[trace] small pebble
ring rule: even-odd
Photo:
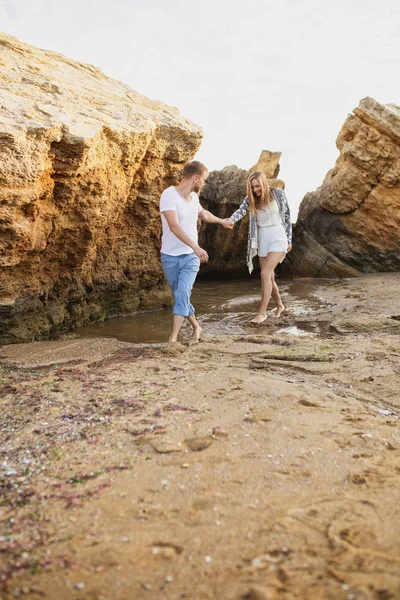
[[[85,584],[81,582],[80,583],[76,583],[74,586],[75,589],[83,589],[85,586]]]
[[[206,557],[205,555],[205,560],[208,564],[209,563],[213,560],[212,559],[211,557],[207,555]]]
[[[170,547],[165,547],[167,548],[164,548],[162,553],[163,557],[169,560],[176,557],[176,551],[174,548]]]
[[[152,586],[150,584],[146,583],[144,583],[143,585],[142,583],[142,588],[146,590],[151,590]]]
[[[169,575],[165,577],[165,582],[167,583],[171,583],[173,580],[173,576]]]

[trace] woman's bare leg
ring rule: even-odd
[[[282,252],[271,252],[265,257],[260,257],[261,275],[261,302],[258,314],[251,322],[254,323],[260,323],[266,320],[267,316],[266,313],[273,289],[274,275],[274,270],[281,260],[284,253]]]
[[[275,280],[275,275],[273,275],[272,280],[272,290],[271,295],[276,304],[276,308],[274,311],[274,317],[278,317],[285,311],[285,307],[282,301],[278,287]]]

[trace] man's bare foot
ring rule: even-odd
[[[203,331],[199,325],[197,325],[197,326],[193,328],[192,341],[197,342],[199,342],[200,339],[203,332]]]
[[[255,318],[251,320],[251,323],[255,323],[258,324],[264,322],[267,318],[267,316],[264,312],[264,314],[257,314]]]
[[[277,318],[278,317],[285,311],[285,306],[282,304],[278,306],[277,307],[274,311],[273,316]]]
[[[169,343],[176,343],[178,341],[177,338],[173,338],[171,335],[168,340]]]

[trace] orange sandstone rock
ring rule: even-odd
[[[159,196],[163,189],[179,180],[182,165],[191,158],[199,148],[202,136],[201,129],[180,115],[177,109],[144,97],[125,85],[107,77],[97,68],[74,61],[58,54],[29,46],[10,36],[0,34],[0,78],[5,84],[0,93],[0,342],[7,343],[47,337],[52,332],[92,320],[159,306],[169,301],[159,260],[160,239]]]
[[[337,138],[337,145],[340,155],[334,168],[328,172],[322,185],[314,192],[307,194],[301,204],[293,239],[293,249],[286,262],[293,275],[328,277],[356,275],[360,272],[395,271],[400,270],[400,108],[393,105],[383,105],[370,98],[365,98],[346,120]]]

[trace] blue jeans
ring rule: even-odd
[[[164,273],[170,286],[175,300],[175,304],[173,310],[173,314],[189,317],[193,315],[195,311],[193,306],[190,302],[190,298],[193,285],[200,267],[200,259],[193,253],[174,256],[163,253],[161,253],[161,261]]]

